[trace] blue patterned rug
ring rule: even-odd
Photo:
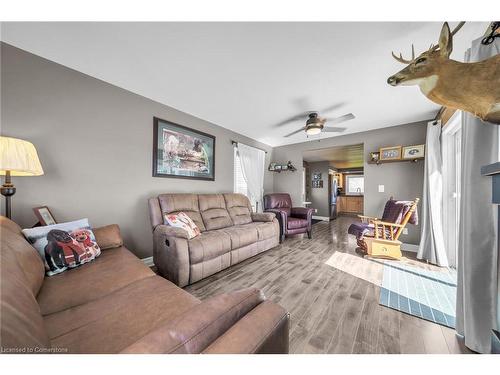
[[[456,316],[455,309],[456,299],[457,277],[456,271],[452,270],[438,271],[431,271],[418,268],[393,262],[384,262],[384,270],[379,303],[384,306],[434,322],[454,329]]]

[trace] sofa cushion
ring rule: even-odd
[[[251,223],[252,221],[252,211],[251,206],[249,200],[246,196],[242,194],[235,194],[224,194],[224,198],[226,203],[226,207],[232,220],[235,225]]]
[[[207,230],[214,230],[228,227],[233,225],[233,223],[226,208],[225,200],[223,194],[204,194],[199,196],[199,206],[204,225]]]
[[[206,230],[200,212],[198,199],[198,195],[194,194],[162,194],[158,196],[158,198],[162,213],[165,214],[184,212],[192,219],[200,230],[202,232]]]
[[[44,264],[37,251],[29,243],[22,234],[21,229],[16,223],[0,215],[0,235],[2,243],[0,247],[8,247],[14,254],[21,270],[24,274],[27,284],[35,297],[38,293],[44,280],[45,272]]]
[[[37,298],[41,311],[43,315],[49,314],[86,303],[95,299],[103,297],[136,281],[155,274],[134,255],[124,247],[114,248],[103,252],[100,257],[89,263],[82,266],[51,277],[46,277]]]
[[[257,225],[250,225],[238,225],[231,227],[223,229],[224,232],[228,233],[231,239],[231,249],[237,249],[244,246],[257,242],[259,240],[258,236]]]
[[[134,282],[114,292],[85,304],[73,307],[44,317],[46,327],[53,346],[68,348],[70,353],[115,353],[120,351],[140,339],[148,333],[162,326],[166,322],[181,316],[187,311],[199,303],[197,299],[168,281],[158,276],[152,276]]]
[[[308,222],[306,219],[302,219],[293,217],[288,217],[287,224],[288,229],[295,229],[304,228],[308,226]]]
[[[188,247],[189,251],[190,263],[193,264],[208,260],[229,252],[231,249],[231,240],[230,235],[222,230],[213,230],[204,232],[200,235],[188,241]]]

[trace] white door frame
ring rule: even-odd
[[[442,132],[442,152],[443,174],[443,220],[444,238],[448,260],[450,267],[457,268],[457,259],[460,211],[460,190],[461,168],[461,111],[456,111],[447,123]]]

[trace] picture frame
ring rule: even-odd
[[[373,162],[378,162],[380,159],[380,152],[370,152],[370,161]]]
[[[153,158],[152,173],[153,177],[177,178],[215,181],[215,161],[216,137],[212,135],[166,120],[155,117],[153,119]]]
[[[313,180],[312,183],[312,188],[323,188],[323,180]]]
[[[315,180],[321,180],[322,176],[322,173],[316,172],[314,172],[312,176],[312,179]]]
[[[37,207],[33,208],[34,213],[37,218],[38,219],[40,224],[44,226],[57,224],[57,222],[50,210],[47,206],[39,206],[41,207]]]
[[[275,171],[276,169],[277,163],[273,162],[271,162],[268,168],[269,171]]]
[[[405,146],[403,147],[402,156],[402,158],[406,160],[410,159],[413,160],[417,159],[421,159],[425,157],[425,144],[419,144],[421,145],[417,145]]]
[[[396,160],[401,160],[402,156],[402,146],[392,146],[390,147],[383,147],[379,149],[379,160],[381,161]]]

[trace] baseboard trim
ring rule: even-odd
[[[321,216],[317,216],[313,215],[312,218],[318,220],[326,221],[330,221],[330,218],[328,217]]]
[[[141,259],[143,263],[147,266],[151,268],[152,267],[154,266],[153,257],[151,256],[152,257],[143,258]]]
[[[414,244],[402,243],[401,248],[404,251],[412,252],[417,253],[419,248],[419,246]]]

